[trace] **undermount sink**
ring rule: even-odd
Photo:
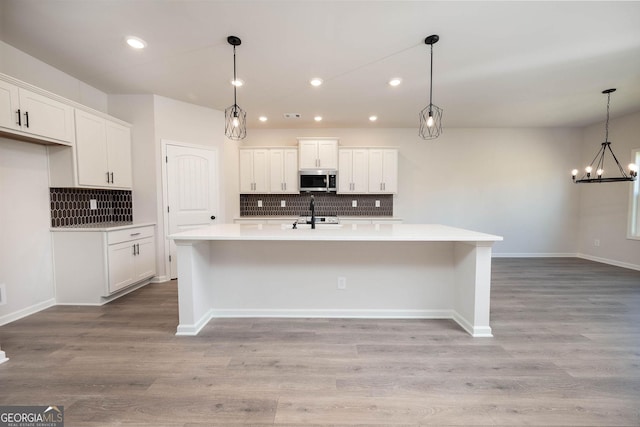
[[[342,228],[343,224],[332,224],[320,223],[316,223],[316,229],[335,229]],[[298,229],[311,229],[311,224],[297,224],[296,227]],[[293,229],[293,224],[283,224],[282,227],[284,229]]]

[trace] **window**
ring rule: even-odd
[[[640,178],[632,182],[632,187],[630,191],[629,218],[628,238],[640,240]],[[632,151],[632,160],[636,165],[640,165],[640,148],[639,148]]]

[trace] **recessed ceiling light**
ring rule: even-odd
[[[369,121],[374,122],[377,120],[377,116],[373,115],[369,117]]]
[[[389,85],[394,86],[394,87],[399,85],[402,81],[402,79],[400,78],[393,78],[389,81]]]
[[[232,80],[231,83],[234,86],[239,87],[243,86],[244,82],[242,80],[238,79],[234,80]]]
[[[265,116],[260,116],[259,119],[259,121],[264,122],[265,122],[269,119]]]
[[[323,118],[320,116],[315,116],[314,119],[317,123],[318,122],[322,121]]]
[[[318,78],[314,78],[310,80],[310,84],[315,87],[322,85],[323,81],[322,79]]]
[[[128,36],[126,39],[126,43],[131,47],[135,49],[144,49],[147,45],[147,44],[144,40],[134,36]]]

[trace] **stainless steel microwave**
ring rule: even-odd
[[[309,170],[299,170],[299,188],[301,192],[337,192],[337,170],[329,170],[311,169]]]

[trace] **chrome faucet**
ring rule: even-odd
[[[316,223],[315,214],[315,200],[314,195],[311,195],[310,203],[311,217],[311,229],[315,229],[315,221]]]

